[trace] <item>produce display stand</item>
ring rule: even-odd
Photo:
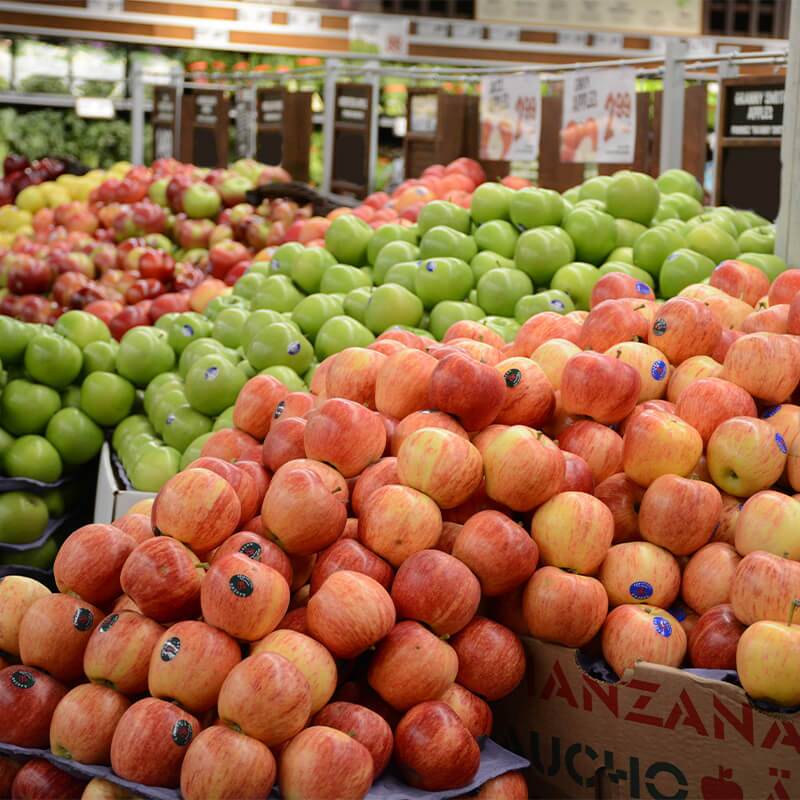
[[[130,508],[139,501],[156,497],[154,493],[138,491],[132,488],[119,464],[115,466],[110,445],[105,443],[101,451],[97,475],[97,489],[95,498],[93,519],[95,523],[107,524],[127,513]]]
[[[373,144],[373,138],[377,132],[374,124],[373,111],[375,104],[373,85],[352,83],[336,83],[333,102],[334,118],[331,156],[326,163],[326,186],[329,191],[363,198],[374,189],[374,167],[376,148]]]
[[[255,156],[257,160],[270,165],[281,165],[298,181],[309,181],[309,158],[312,123],[311,103],[312,93],[303,91],[289,92],[282,86],[260,88],[256,90],[255,111],[256,115],[255,130]]]
[[[229,108],[228,87],[210,85],[204,86],[187,82],[181,103],[182,107],[180,139],[181,147],[181,159],[206,168],[224,168],[229,162]]]

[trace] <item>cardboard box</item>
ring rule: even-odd
[[[94,522],[107,524],[128,512],[133,505],[141,500],[155,497],[155,493],[139,491],[127,488],[121,484],[115,472],[112,462],[110,445],[106,442],[102,447],[98,469],[98,477],[94,511]]]
[[[494,737],[500,744],[530,759],[529,783],[533,798],[653,798],[657,800],[786,800],[800,797],[800,714],[768,714],[753,706],[740,686],[701,677],[686,671],[641,662],[615,685],[591,678],[580,665],[577,651],[527,638],[523,639],[529,664],[526,680],[510,696],[496,704]]]

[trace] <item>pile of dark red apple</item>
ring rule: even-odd
[[[198,460],[165,484],[148,512],[77,530],[63,545],[53,568],[60,595],[19,577],[0,582],[0,646],[9,664],[0,674],[0,739],[53,750],[88,763],[109,763],[117,776],[149,785],[180,786],[184,797],[265,797],[275,778],[283,797],[363,797],[389,760],[410,785],[431,791],[467,786],[478,771],[481,737],[492,734],[491,702],[511,693],[526,673],[522,635],[601,653],[622,681],[637,662],[734,669],[750,697],[785,707],[800,705],[800,625],[791,623],[800,595],[800,466],[800,406],[791,403],[800,379],[800,270],[788,270],[770,286],[757,267],[729,261],[714,274],[714,287],[753,305],[766,295],[768,310],[752,312],[748,333],[726,329],[697,286],[660,305],[642,295],[641,284],[626,274],[607,274],[595,284],[590,311],[530,317],[509,345],[480,322],[458,321],[437,344],[404,330],[390,329],[367,348],[348,348],[323,361],[308,392],[292,392],[269,375],[252,377],[236,400],[233,428],[213,434]],[[480,797],[526,797],[524,782],[517,774],[499,779]]]

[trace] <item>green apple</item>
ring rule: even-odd
[[[3,460],[6,452],[14,441],[14,437],[4,429],[0,427],[0,471],[2,468]]]
[[[67,338],[52,332],[36,334],[29,342],[25,352],[24,362],[26,371],[38,382],[56,388],[63,388],[75,381],[81,370],[83,358],[80,348]]]
[[[224,346],[235,349],[241,345],[241,340],[243,328],[252,312],[246,310],[241,308],[227,308],[219,314],[214,322],[212,333],[213,338],[221,342]]]
[[[580,199],[581,185],[575,186],[561,193],[562,200],[567,204],[574,206]]]
[[[634,221],[622,218],[615,218],[615,224],[617,239],[617,249],[624,247],[631,248],[637,239],[649,229],[647,227]]]
[[[252,269],[246,273],[236,281],[233,290],[233,294],[244,298],[251,301],[258,294],[263,290],[265,283],[270,275],[259,272],[253,272]]]
[[[649,224],[658,208],[660,199],[660,192],[656,182],[652,177],[640,172],[622,170],[615,173],[608,184],[605,199],[607,212],[616,218],[623,218],[645,225]]]
[[[775,229],[774,225],[770,224],[751,228],[741,233],[738,238],[737,243],[741,251],[748,252],[756,252],[768,254],[774,254],[775,238]]]
[[[441,340],[449,327],[457,321],[466,320],[478,321],[486,316],[485,311],[478,306],[467,302],[461,302],[450,300],[440,302],[431,310],[428,328],[436,340]]]
[[[28,478],[46,483],[51,483],[56,481],[61,477],[63,470],[62,460],[57,450],[46,438],[36,435],[25,435],[15,440],[6,453],[4,461],[5,471],[9,477]]]
[[[652,224],[656,224],[665,222],[669,220],[681,220],[678,212],[674,206],[664,202],[664,196],[662,196],[662,200],[652,220]]]
[[[655,280],[648,272],[634,265],[627,262],[617,262],[609,260],[599,268],[599,272],[598,279],[604,275],[614,272],[624,273],[629,275],[644,283],[655,291]]]
[[[47,527],[49,517],[47,507],[43,499],[36,495],[28,492],[13,491],[0,494],[0,542],[7,544],[28,544],[37,540],[43,535]]]
[[[704,212],[701,204],[695,197],[679,192],[674,193],[666,194],[662,196],[661,205],[674,210],[677,214],[679,218],[685,221]]]
[[[255,376],[257,372],[253,366],[244,358],[243,358],[237,362],[236,365],[244,374],[247,380]]]
[[[356,288],[373,286],[369,276],[361,269],[343,264],[334,264],[324,271],[320,284],[319,291],[325,294],[345,294]]]
[[[349,292],[341,303],[340,309],[326,318],[323,323],[334,316],[339,316],[343,314],[349,316],[363,324],[365,320],[366,310],[367,306],[374,291],[372,287],[360,287]],[[413,287],[413,273],[410,281]],[[319,331],[319,327],[315,334]]]
[[[310,247],[296,257],[291,268],[291,278],[298,287],[308,294],[318,293],[322,276],[326,268],[336,263],[336,259],[327,249],[319,247]]]
[[[666,194],[683,193],[692,197],[699,201],[703,201],[703,189],[699,181],[690,173],[681,169],[669,169],[662,173],[656,180],[657,186],[661,193]]]
[[[208,355],[195,362],[186,374],[185,383],[186,398],[194,410],[209,416],[214,416],[235,403],[239,393],[247,381],[245,374],[236,366],[220,355]]]
[[[622,261],[630,264],[634,264],[633,246],[619,246],[612,251],[608,256],[607,261],[611,261],[618,262]]]
[[[649,229],[639,237],[633,246],[633,261],[635,265],[645,270],[650,274],[657,277],[663,263],[670,254],[685,246],[686,242],[682,236],[670,227],[666,225],[658,225]]]
[[[367,248],[373,234],[373,229],[363,220],[351,214],[348,214],[335,218],[325,233],[325,242],[327,250],[332,254],[336,262],[347,264],[358,267],[367,263]]]
[[[270,324],[259,330],[249,343],[246,349],[246,357],[255,369],[259,371],[271,366],[282,365],[288,366],[300,373],[304,372],[308,367],[313,356],[313,349],[310,343],[302,334],[298,334],[296,326],[291,323],[282,322]]]
[[[684,242],[690,228],[689,221],[684,221],[678,218],[674,218],[672,219],[668,219],[658,224],[658,227],[666,228],[679,234]]]
[[[87,344],[83,351],[83,375],[85,376],[93,372],[100,371],[114,371],[116,368],[116,359],[119,348],[119,343],[113,339],[109,341],[94,341]]]
[[[128,380],[114,373],[99,371],[90,374],[85,380],[81,388],[81,410],[85,413],[96,423],[103,426],[110,427],[118,424],[130,414],[134,404],[135,396],[134,386]]]
[[[178,315],[167,332],[167,341],[175,352],[179,356],[190,343],[198,339],[210,336],[213,328],[212,322],[201,314],[194,312],[186,312]]]
[[[291,391],[307,391],[306,385],[302,378],[290,367],[283,365],[275,365],[262,370],[259,374],[264,375],[268,375],[275,378],[285,385]]]
[[[62,403],[58,392],[48,386],[32,383],[26,380],[16,379],[8,383],[0,396],[0,422],[5,430],[16,436],[42,432],[51,418],[61,407]]]
[[[252,300],[252,309],[257,310],[263,309],[281,312],[291,311],[305,295],[297,289],[291,279],[284,275],[273,275],[267,279],[263,288]]]
[[[506,343],[513,342],[521,326],[515,319],[503,316],[491,315],[480,320],[480,322],[501,336]]]
[[[660,296],[667,298],[675,297],[683,289],[691,284],[702,282],[710,276],[716,264],[709,258],[695,250],[687,248],[682,248],[668,255],[659,274],[659,280]]]
[[[419,247],[419,259],[424,260],[439,257],[456,257],[468,263],[475,255],[478,249],[474,238],[460,232],[444,226],[437,226],[428,230],[422,237]]]
[[[575,310],[575,306],[570,296],[564,291],[556,289],[550,289],[519,298],[514,309],[514,317],[517,323],[521,324],[534,315],[544,312],[552,312],[564,315]]]
[[[578,200],[596,199],[605,202],[609,185],[612,179],[610,176],[601,176],[599,175],[584,181],[579,188],[578,196]]]
[[[156,328],[136,327],[126,332],[122,337],[117,355],[117,372],[123,377],[131,381],[134,385],[144,387],[158,374],[171,370],[175,362],[175,354],[168,342],[167,333]]]
[[[514,269],[516,265],[513,259],[504,257],[497,253],[490,250],[483,250],[476,255],[470,263],[473,274],[474,281],[477,283],[484,274],[491,270],[499,268],[505,268]]]
[[[200,436],[211,431],[212,423],[210,418],[188,406],[181,406],[166,417],[163,433],[163,437],[166,444],[182,453],[190,444]]]
[[[388,269],[382,285],[393,284],[399,285],[410,291],[415,292],[415,287],[416,275],[422,261],[416,261],[412,262],[399,262]]]
[[[381,226],[373,231],[367,247],[367,262],[374,266],[380,253],[387,244],[394,242],[404,242],[408,244],[416,245],[417,239],[415,229],[397,224],[389,224]]]
[[[292,319],[299,327],[303,334],[313,340],[323,323],[332,317],[345,313],[343,302],[338,296],[331,294],[315,293],[301,300],[292,312]]]
[[[291,276],[292,267],[298,256],[304,252],[306,248],[298,242],[291,242],[281,245],[273,254],[269,266],[273,273],[282,274],[287,276]]]
[[[245,349],[256,332],[263,327],[273,322],[280,322],[284,321],[284,317],[279,312],[267,309],[258,309],[250,313],[242,329],[240,346]]]
[[[180,453],[174,448],[167,446],[157,446],[143,451],[128,474],[131,483],[136,490],[147,492],[158,492],[166,482],[177,474],[180,464]]]
[[[687,244],[689,248],[707,257],[716,264],[728,259],[735,259],[739,254],[739,249],[735,238],[714,223],[707,222],[701,224],[690,230],[687,236]]]
[[[112,436],[112,446],[115,451],[120,452],[124,449],[124,443],[137,434],[146,433],[153,434],[154,430],[150,422],[144,415],[139,414],[135,414],[125,419],[117,425]]]
[[[417,245],[406,241],[391,241],[382,248],[378,254],[373,266],[373,281],[376,286],[384,282],[386,273],[390,267],[397,263],[412,261],[417,260],[419,255],[419,249]]]
[[[54,326],[54,331],[67,338],[82,349],[92,341],[110,341],[112,337],[107,326],[100,318],[81,310],[71,310],[60,316]]]
[[[755,252],[748,252],[739,254],[738,259],[755,266],[762,270],[767,276],[771,283],[780,274],[788,268],[785,262],[781,257],[775,255]]]
[[[242,308],[250,310],[252,305],[250,301],[243,297],[232,294],[223,294],[212,299],[206,306],[203,312],[205,318],[213,323],[221,312],[231,307]]]
[[[345,316],[336,316],[324,322],[315,339],[314,351],[318,360],[322,361],[329,356],[349,347],[366,347],[376,339],[369,329],[355,319]]]
[[[199,436],[188,445],[184,450],[179,463],[179,470],[183,472],[192,462],[201,457],[202,448],[211,436],[213,432],[209,432]]]
[[[760,227],[766,225],[772,224],[769,220],[751,210],[741,210],[736,212],[736,214],[746,221],[748,227]]]
[[[570,297],[576,309],[588,311],[592,289],[600,277],[599,271],[594,265],[583,262],[574,262],[560,268],[551,282],[551,289],[561,290]]]
[[[484,251],[491,251],[499,254],[506,258],[512,258],[515,252],[517,242],[519,235],[513,225],[505,220],[491,220],[480,225],[475,232],[474,240],[479,250]]]
[[[32,326],[7,316],[0,316],[0,359],[6,366],[22,362],[29,340],[34,336],[36,329]]]
[[[168,332],[174,322],[180,314],[177,312],[170,312],[159,317],[154,324],[155,327]],[[84,360],[86,357],[86,350],[84,350]]]
[[[697,227],[705,223],[714,224],[733,238],[737,240],[739,233],[736,226],[730,218],[726,215],[719,214],[715,212],[706,212],[687,221],[687,232],[693,230]]]
[[[104,435],[102,429],[88,416],[78,408],[64,408],[55,414],[48,424],[45,435],[48,441],[55,447],[64,463],[75,465],[85,464],[97,456],[104,442]]]
[[[422,301],[426,309],[431,309],[438,303],[444,300],[451,300],[458,301],[463,299],[473,287],[473,274],[468,264],[463,260],[456,258],[439,257],[441,258],[431,258],[421,261],[416,271],[414,286],[414,292]]]
[[[556,226],[561,224],[565,210],[565,203],[561,196],[555,190],[530,187],[514,192],[510,204],[510,221],[521,230],[544,226]]]
[[[486,182],[476,187],[472,194],[470,212],[472,219],[479,225],[494,220],[508,220],[510,215],[510,205],[514,192],[503,184],[496,182]]]
[[[40,546],[22,551],[10,551],[0,552],[0,564],[35,568],[45,571],[51,571],[58,549],[58,541],[54,538],[49,538]]]
[[[72,499],[67,497],[67,493],[64,486],[44,491],[40,496],[45,503],[50,519],[56,519],[65,516],[70,506]]]
[[[413,293],[402,286],[397,284],[387,283],[373,290],[366,307],[363,321],[367,328],[375,334],[379,334],[396,325],[417,326],[420,322],[424,311],[422,301]]]
[[[183,210],[190,219],[211,218],[216,217],[222,206],[221,196],[213,186],[201,180],[193,183],[183,192]]]
[[[573,261],[575,257],[575,246],[569,234],[558,226],[542,226],[526,231],[521,234],[517,243],[514,259],[516,266],[527,274],[537,286],[547,286],[559,268]]]
[[[81,387],[77,385],[71,385],[62,390],[60,395],[61,399],[61,404],[63,408],[80,408],[80,395]]]
[[[752,227],[747,219],[739,212],[732,208],[725,206],[712,207],[711,215],[715,218],[722,218],[727,220],[734,226],[735,230],[734,236],[736,238],[746,230]]]
[[[565,216],[563,227],[574,243],[576,256],[579,260],[595,264],[602,263],[610,252],[616,247],[617,242],[615,221],[612,216],[602,211],[582,206],[578,206]]]
[[[232,429],[236,427],[233,421],[233,414],[235,409],[235,405],[226,409],[219,415],[213,423],[212,432],[225,429]]]
[[[417,219],[418,232],[421,237],[432,227],[445,226],[466,234],[471,230],[471,220],[470,211],[448,201],[437,200],[424,204]]]
[[[533,284],[529,276],[521,270],[501,268],[488,271],[477,283],[477,304],[489,314],[507,317],[513,316],[518,299],[533,293]]]
[[[189,402],[184,385],[179,387],[173,387],[159,392],[150,406],[148,413],[148,417],[153,425],[157,434],[163,436],[167,416],[179,408],[189,404]]]
[[[176,388],[183,390],[184,386],[183,380],[179,374],[173,372],[169,372],[158,376],[152,381],[148,385],[143,394],[143,407],[146,414],[151,414],[153,408],[160,397],[169,390]]]

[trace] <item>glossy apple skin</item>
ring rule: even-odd
[[[735,549],[742,555],[757,551],[766,551],[795,561],[800,560],[800,503],[790,496],[774,491],[762,491],[752,496],[745,502],[736,522],[735,537]]]
[[[660,307],[648,335],[648,343],[662,351],[672,365],[677,366],[693,355],[711,355],[719,340],[722,332],[722,327],[719,321],[705,304],[697,300],[685,297],[676,297],[669,300]]]
[[[251,468],[241,469],[238,463],[249,463],[259,470],[263,469],[254,462],[248,462],[230,463],[214,457],[200,457],[189,464],[186,470],[204,469],[212,472],[223,478],[233,489],[240,503],[240,517],[236,524],[236,529],[254,517],[260,510],[266,488],[261,492],[263,476],[255,472]],[[234,512],[233,507],[225,514],[228,518],[227,526]],[[199,545],[195,545],[200,552],[208,552]]]
[[[437,699],[448,704],[459,716],[464,724],[476,739],[491,735],[493,724],[493,713],[488,703],[458,683],[454,683]]]
[[[642,498],[645,490],[621,471],[611,476],[595,487],[594,495],[600,500],[611,510],[614,521],[614,529],[613,544],[617,544],[640,539],[638,515]]]
[[[429,407],[428,401],[430,378],[439,363],[434,357],[420,350],[408,347],[389,356],[379,369],[375,386],[375,406],[378,411],[397,419],[402,419],[412,413],[423,410]]]
[[[626,341],[643,341],[647,335],[647,320],[626,302],[615,299],[609,299],[599,303],[592,308],[581,329],[579,345],[583,350],[592,350],[602,353],[614,345]]]
[[[458,788],[468,785],[473,779],[478,770],[480,762],[480,752],[475,739],[452,708],[442,701],[431,701],[417,705],[408,711],[398,725],[395,734],[395,757],[405,780],[411,785],[427,791],[433,791]]]
[[[35,601],[51,593],[49,589],[39,582],[27,577],[11,575],[0,580],[0,650],[10,655],[19,656],[19,627],[26,612]]]
[[[66,688],[58,681],[41,671],[32,667],[13,665],[0,670],[0,709],[4,722],[0,735],[0,741],[23,747],[47,747],[49,743],[49,730],[54,711],[67,692]]]
[[[800,596],[800,563],[765,552],[756,551],[745,556],[738,565],[731,590],[730,602],[738,619],[745,625],[751,625],[756,622],[764,620],[783,622],[793,601]]]
[[[544,566],[536,571],[526,585],[522,599],[522,611],[530,633],[536,638],[570,647],[582,647],[592,640],[599,631],[608,613],[608,596],[601,582],[595,578],[579,575],[551,566]]]
[[[713,607],[729,603],[733,582],[741,557],[731,545],[717,540],[706,545],[696,552],[685,565],[681,588],[681,595],[687,604],[701,616]]]
[[[490,780],[485,783],[474,797],[478,800],[527,800],[529,793],[527,782],[521,771],[511,771]]]
[[[766,403],[777,404],[786,401],[791,395],[800,379],[800,346],[792,336],[766,332],[747,334],[733,342],[725,356],[724,363],[723,378],[740,386],[756,398]]]
[[[572,357],[565,365],[561,382],[561,400],[566,414],[589,416],[597,422],[608,424],[619,422],[631,412],[637,403],[641,388],[641,379],[637,371],[628,364],[601,353],[583,352]]]
[[[705,445],[718,425],[730,418],[740,416],[757,416],[757,411],[753,399],[744,389],[720,378],[711,377],[698,380],[691,383],[682,391],[676,402],[676,414],[695,428],[700,434]]]
[[[528,358],[516,357],[503,360],[496,364],[495,368],[502,376],[506,386],[505,399],[502,407],[495,421],[500,424],[512,425],[521,424],[534,428],[540,428],[549,421],[555,408],[555,395],[549,378],[537,363]]]
[[[274,421],[264,441],[262,452],[262,460],[264,465],[274,472],[290,460],[305,458],[304,436],[307,420],[299,417],[289,417]]]
[[[363,509],[366,500],[372,492],[388,484],[395,484],[399,482],[397,474],[397,457],[389,456],[382,459],[366,468],[356,480],[352,494],[351,503],[354,515],[358,517]]]
[[[611,547],[600,569],[599,577],[608,594],[610,605],[615,606],[625,603],[646,603],[668,608],[676,599],[681,585],[681,576],[680,567],[674,556],[667,550],[645,541],[624,543]]]
[[[456,434],[465,439],[469,439],[467,432],[453,417],[440,411],[428,409],[421,411],[414,412],[401,420],[391,437],[391,456],[397,456],[404,441],[413,433],[422,428],[442,428]]]
[[[694,667],[710,669],[735,669],[738,642],[746,627],[737,620],[731,604],[718,604],[704,612],[688,636],[689,656]]]
[[[276,763],[271,751],[259,741],[221,725],[214,725],[202,731],[191,743],[186,753],[181,770],[180,781],[181,794],[184,800],[204,800],[212,796],[227,800],[268,796],[274,784],[276,775]]]
[[[9,796],[17,800],[37,800],[41,798],[73,798],[80,797],[87,782],[72,775],[43,759],[36,758],[29,761],[16,773]]]
[[[671,373],[667,390],[667,400],[675,404],[685,388],[696,381],[711,378],[719,378],[723,370],[723,365],[710,356],[693,356],[687,359]]]
[[[315,561],[311,575],[310,586],[310,595],[315,594],[330,575],[339,570],[348,570],[362,573],[374,579],[388,590],[394,577],[394,571],[388,563],[369,550],[356,540],[342,538],[336,542],[320,554]]]
[[[382,353],[372,349],[353,347],[343,350],[330,357],[331,363],[326,374],[326,395],[330,398],[341,398],[348,399],[372,409],[376,409],[376,383],[378,374],[388,358]]]
[[[578,345],[582,326],[574,320],[553,312],[543,312],[530,317],[520,328],[515,339],[508,352],[508,356],[518,356],[529,357],[545,341],[555,338],[565,339]]]
[[[283,550],[260,534],[248,530],[244,530],[234,534],[215,550],[211,562],[213,564],[230,554],[240,554],[271,567],[281,574],[290,585],[293,577],[291,561]]]
[[[622,471],[623,449],[623,438],[615,431],[605,425],[587,420],[579,420],[566,427],[558,436],[559,448],[580,456],[589,464],[595,483],[600,484],[612,475]]]
[[[752,306],[756,304],[758,300],[770,291],[769,279],[760,269],[740,260],[729,259],[722,262],[715,268],[710,277],[709,284],[723,291],[733,297],[738,298]]]
[[[174,788],[179,785],[181,766],[191,739],[201,731],[200,723],[192,715],[165,701],[153,698],[145,698],[132,705],[125,713],[117,725],[111,745],[111,765],[116,774],[126,779],[151,786],[162,786]]]

